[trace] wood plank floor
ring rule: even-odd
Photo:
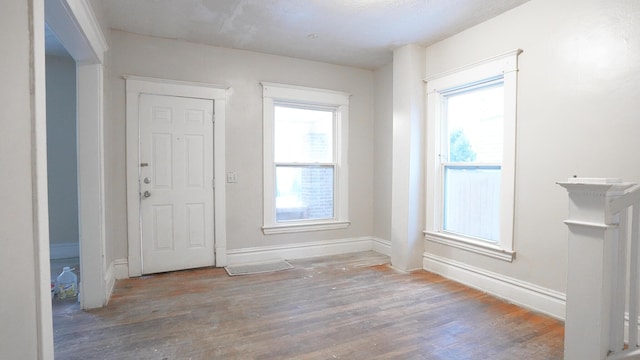
[[[54,306],[55,359],[418,359],[563,359],[563,322],[518,307],[428,272],[400,273],[387,266],[388,258],[373,252],[291,261],[295,269],[265,274],[229,277],[223,269],[213,268],[190,270],[118,281],[109,305],[101,310],[80,311],[76,303],[60,303]]]

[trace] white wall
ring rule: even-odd
[[[232,88],[228,104],[226,135],[227,171],[236,171],[239,183],[227,184],[227,249],[236,249],[368,236],[373,233],[373,72],[364,70],[322,63],[237,50],[220,48],[179,41],[142,36],[118,31],[111,31],[111,116],[105,123],[106,149],[110,170],[106,175],[109,202],[110,226],[108,241],[115,242],[115,257],[127,258],[125,186],[125,83],[122,78],[124,74],[228,85]],[[352,223],[348,229],[341,230],[265,236],[262,232],[262,93],[260,81],[283,83],[350,92],[349,166],[350,178],[349,216]]]
[[[567,216],[568,201],[566,191],[554,183],[575,175],[586,177],[619,177],[629,181],[640,182],[638,159],[640,152],[640,103],[638,95],[640,80],[640,2],[621,0],[532,0],[524,5],[430,47],[426,51],[426,71],[429,76],[517,48],[525,50],[520,56],[518,95],[515,231],[514,249],[518,253],[513,264],[429,242],[425,243],[427,252],[483,269],[561,292],[565,292],[567,268],[567,229],[562,222]]]
[[[391,265],[402,271],[412,271],[421,268],[421,253],[423,249],[422,232],[424,228],[424,110],[424,85],[420,79],[424,78],[424,65],[425,60],[424,47],[412,44],[393,50],[393,132],[391,196]]]
[[[387,241],[391,241],[391,193],[393,137],[393,63],[390,63],[374,71],[374,151],[374,165],[373,174],[374,186],[373,190],[374,194],[373,236]]]
[[[34,199],[36,195],[33,179],[35,168],[33,160],[35,116],[32,93],[35,89],[31,81],[34,66],[30,57],[31,36],[32,26],[30,22],[33,18],[30,13],[34,7],[37,11],[42,9],[42,2],[35,1],[31,9],[28,1],[16,0],[3,1],[0,13],[0,42],[3,46],[0,63],[0,147],[0,242],[3,248],[0,252],[0,282],[6,291],[0,302],[0,339],[1,358],[9,359],[37,359],[39,351],[37,305],[38,288],[40,287],[38,269],[38,226],[34,211]]]
[[[47,120],[47,155],[49,195],[49,220],[50,240],[51,244],[73,243],[77,244],[79,239],[78,216],[78,208],[76,118],[76,64],[72,57],[46,56]]]

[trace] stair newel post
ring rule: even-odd
[[[619,218],[609,213],[609,203],[622,195],[626,189],[633,185],[617,179],[572,178],[565,182],[557,183],[569,192],[569,216],[565,223],[568,227],[568,277],[567,281],[565,331],[565,360],[600,360],[605,359],[610,350],[617,350],[611,340],[620,329],[612,329],[612,311],[617,292],[621,290],[624,297],[624,289],[619,289],[617,261],[619,254]]]

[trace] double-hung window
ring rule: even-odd
[[[263,230],[265,234],[345,228],[349,224],[347,217],[347,162],[348,94],[332,91],[310,88],[269,83],[262,83],[263,88],[264,136],[264,223]]]
[[[491,59],[427,79],[427,119],[428,124],[427,175],[427,216],[425,236],[429,240],[505,260],[512,261],[515,254],[513,250],[513,213],[514,209],[517,59],[520,49]]]

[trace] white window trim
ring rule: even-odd
[[[522,50],[516,49],[506,53],[430,77],[425,79],[427,90],[427,153],[426,200],[427,208],[426,229],[424,233],[426,240],[462,249],[494,258],[511,262],[516,256],[513,248],[514,228],[516,138],[516,113],[518,57]],[[501,208],[500,239],[495,243],[450,233],[443,231],[443,187],[440,163],[437,156],[441,151],[441,108],[443,93],[459,87],[480,82],[502,76],[504,81],[505,106],[504,113],[504,157],[501,170],[501,187],[500,204]]]
[[[263,89],[263,133],[264,191],[263,234],[273,234],[340,229],[347,228],[350,224],[348,218],[348,128],[349,100],[350,94],[336,91],[281,84],[265,82],[261,82]],[[334,218],[328,219],[276,223],[275,204],[274,134],[274,105],[279,102],[309,105],[328,106],[336,109],[336,155],[336,173],[334,200]]]

